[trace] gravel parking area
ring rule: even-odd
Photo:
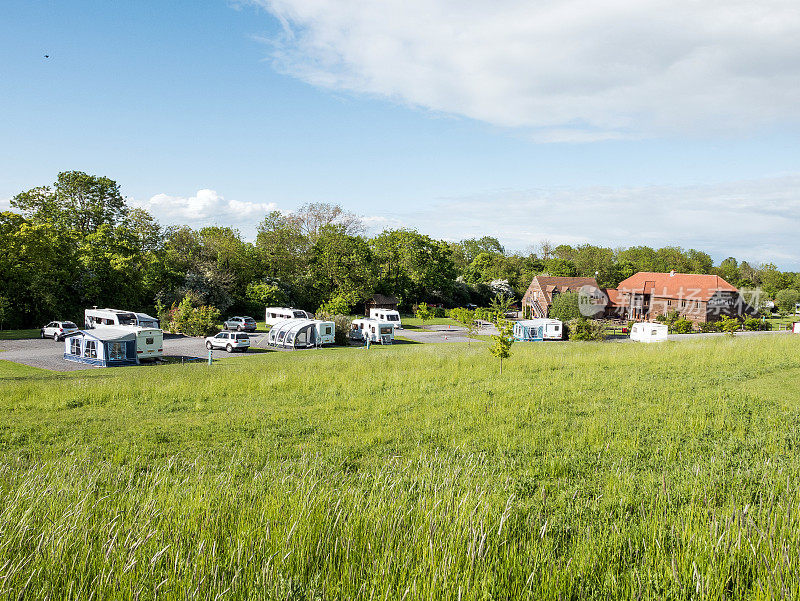
[[[57,371],[73,371],[95,368],[91,365],[64,360],[64,341],[56,342],[51,339],[25,339],[23,340],[0,340],[0,360],[6,360],[34,367]],[[208,357],[204,339],[180,335],[164,334],[164,357],[173,360],[204,360]],[[267,337],[265,333],[250,334],[252,349],[265,349]],[[214,359],[248,356],[249,353],[227,353],[223,350],[213,350]]]
[[[434,343],[469,342],[466,328],[459,326],[437,325],[431,325],[418,329],[409,329],[397,330],[395,333],[396,336],[420,343]],[[480,328],[476,334],[483,335],[497,335],[499,331],[493,326]]]

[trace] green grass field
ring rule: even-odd
[[[38,338],[41,336],[41,329],[25,329],[23,330],[0,330],[0,340],[16,340]]]
[[[0,362],[0,598],[335,599],[733,599],[796,598],[800,591],[800,338],[789,335],[747,338],[724,337],[658,345],[579,343],[514,345],[502,377],[484,345],[406,345],[373,352],[351,349],[271,353],[204,364],[111,369],[61,374]]]

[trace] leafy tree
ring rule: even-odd
[[[298,210],[286,216],[287,220],[294,225],[299,233],[313,243],[319,238],[324,229],[334,226],[337,230],[348,236],[357,236],[365,231],[362,219],[353,213],[344,210],[341,206],[328,203],[308,203],[298,208]]]
[[[554,258],[545,262],[545,270],[550,276],[569,277],[574,277],[578,275],[577,270],[573,262],[569,260]]]
[[[602,341],[605,337],[605,329],[603,323],[598,321],[592,320],[585,317],[579,317],[570,321],[568,327],[569,335],[569,339],[575,341]]]
[[[425,303],[419,303],[415,309],[415,316],[424,322],[434,317],[434,311]]]
[[[60,172],[52,188],[47,186],[35,188],[18,194],[12,199],[11,204],[36,223],[51,223],[60,229],[74,231],[83,236],[93,233],[102,225],[118,226],[128,214],[128,208],[120,192],[119,185],[114,181],[106,177],[96,176],[77,171]]]
[[[357,294],[352,292],[343,292],[335,295],[319,306],[317,313],[328,315],[350,315],[355,305],[361,300]]]
[[[306,269],[309,261],[310,242],[304,235],[299,224],[278,211],[274,211],[267,214],[259,226],[256,241],[256,248],[265,270],[265,275],[287,283],[294,282],[298,274]]]
[[[477,336],[478,327],[476,321],[475,311],[464,308],[455,308],[450,311],[450,317],[454,319],[464,326],[467,331],[468,341],[468,346],[471,346],[471,339]]]
[[[9,299],[5,296],[0,296],[0,330],[2,330],[6,317],[9,312],[10,307],[10,303]]]
[[[500,360],[500,373],[502,376],[503,368],[503,360],[508,359],[511,355],[510,349],[514,342],[513,333],[513,327],[511,323],[506,321],[501,321],[498,325],[498,335],[492,335],[493,344],[489,346],[489,352]]]
[[[247,285],[246,294],[247,299],[260,308],[264,308],[272,306],[281,306],[287,303],[285,291],[277,284],[271,281],[259,281],[257,282],[251,282]]]
[[[554,295],[549,311],[549,317],[566,322],[581,317],[579,305],[579,297],[578,293],[572,292],[564,292]]]
[[[321,301],[343,294],[352,295],[358,299],[363,299],[372,294],[374,287],[373,257],[369,245],[360,237],[348,235],[343,227],[332,225],[326,225],[320,230],[319,235],[311,250],[310,271]]]
[[[785,289],[778,292],[775,297],[775,304],[781,311],[794,314],[797,303],[800,303],[800,292],[793,289]]]

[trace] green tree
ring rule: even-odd
[[[369,245],[360,237],[348,235],[341,226],[327,225],[320,230],[318,237],[311,250],[310,272],[319,295],[319,303],[329,299],[336,295],[344,294],[353,295],[359,299],[364,299],[373,293],[374,285],[373,257]]]
[[[468,346],[471,346],[471,340],[477,336],[478,327],[476,322],[475,311],[464,308],[455,308],[450,311],[450,317],[454,319],[464,326],[467,331],[468,341]]]
[[[796,304],[800,302],[800,291],[792,289],[779,290],[775,297],[775,304],[781,311],[794,314],[795,310]]]
[[[423,302],[418,304],[415,309],[415,315],[418,319],[422,320],[423,323],[428,320],[434,318],[434,312],[427,304]]]
[[[578,293],[572,292],[564,292],[554,295],[549,311],[549,317],[565,322],[582,317],[581,316],[579,305],[579,297]]]
[[[34,188],[16,195],[11,202],[12,207],[19,209],[22,213],[36,223],[51,223],[60,229],[74,231],[83,236],[93,233],[102,225],[118,226],[128,214],[128,208],[116,182],[106,177],[89,175],[79,171],[60,172],[52,188],[48,186]]]
[[[500,373],[502,376],[503,370],[503,360],[508,359],[511,355],[511,347],[514,341],[513,334],[513,327],[511,323],[506,321],[501,321],[498,325],[498,335],[492,335],[493,342],[489,348],[489,352],[500,360]]]

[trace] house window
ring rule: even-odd
[[[125,359],[125,342],[110,342],[109,345],[109,360],[121,360]]]
[[[81,342],[80,338],[76,336],[76,337],[71,338],[70,343],[70,353],[79,357],[81,353]]]
[[[85,344],[83,356],[87,358],[97,358],[97,345],[96,341],[90,340],[86,340]]]

